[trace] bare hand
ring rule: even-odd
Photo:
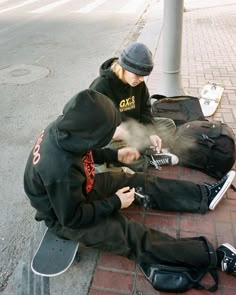
[[[119,198],[121,202],[121,209],[126,208],[130,206],[134,200],[134,194],[135,190],[134,188],[130,189],[130,187],[125,187],[121,189],[116,192],[116,194]]]
[[[120,162],[127,163],[127,164],[132,162],[136,160],[140,157],[140,153],[139,152],[136,148],[132,147],[125,147],[118,150],[118,161]]]
[[[157,150],[157,152],[160,152],[161,151],[162,143],[162,139],[157,135],[150,135],[150,140],[152,144]]]

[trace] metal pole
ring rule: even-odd
[[[180,75],[181,67],[181,58],[182,36],[183,10],[184,8],[184,0],[164,0],[163,35],[163,48],[162,73],[160,87],[158,90],[158,92],[164,95],[169,96],[181,95],[185,93],[184,92],[181,81],[181,73]]]

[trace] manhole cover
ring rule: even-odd
[[[40,66],[32,65],[20,64],[22,65],[14,65],[0,70],[0,84],[20,85],[27,84],[34,82],[43,78],[49,75],[50,72],[49,69]]]

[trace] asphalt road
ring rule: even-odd
[[[151,0],[121,0],[117,1],[109,0],[20,0],[0,0],[0,108],[1,112],[0,119],[0,188],[0,291],[3,289],[21,257],[23,252],[33,233],[35,224],[34,219],[34,213],[23,191],[23,172],[29,152],[41,129],[60,114],[65,103],[77,92],[88,87],[93,78],[97,76],[99,66],[105,59],[115,55],[131,41],[136,40],[145,23],[145,15]]]

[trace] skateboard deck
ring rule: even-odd
[[[203,88],[200,94],[200,96],[199,100],[204,116],[207,117],[212,116],[215,112],[220,102],[224,89],[223,87],[219,86],[214,83],[207,83]]]
[[[73,261],[76,255],[78,249],[79,243],[75,241],[63,239],[58,237],[49,230],[47,229],[44,234],[43,238],[42,238],[38,248],[31,262],[31,268],[33,272],[39,275],[48,277],[52,276],[56,276],[63,273],[69,268]]]

